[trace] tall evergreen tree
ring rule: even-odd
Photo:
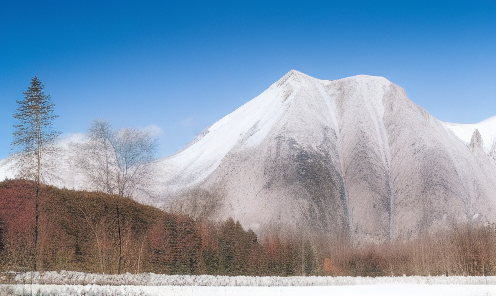
[[[13,134],[13,140],[11,144],[13,152],[16,148],[20,148],[17,152],[14,157],[18,176],[25,179],[30,179],[36,181],[35,214],[35,236],[34,240],[35,248],[35,252],[34,269],[37,270],[38,252],[38,247],[39,193],[44,173],[44,157],[54,151],[53,144],[60,133],[53,130],[53,120],[58,117],[54,112],[54,106],[49,95],[45,95],[43,91],[44,86],[36,76],[31,79],[31,84],[26,92],[24,92],[24,100],[16,102],[19,104],[13,117],[19,121],[19,125],[14,125],[15,130]]]

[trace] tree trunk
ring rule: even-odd
[[[304,276],[305,276],[304,265],[304,248],[303,239],[303,235],[301,235],[301,275]]]
[[[42,144],[41,139],[41,129],[39,120],[39,116],[40,115],[36,114],[37,134],[37,172],[36,185],[35,208],[35,240],[34,244],[35,250],[34,271],[38,271],[38,244],[39,210],[39,195],[41,176],[41,148]]]
[[[39,183],[37,183],[36,187],[35,206],[35,232],[34,245],[35,251],[34,249],[35,254],[34,262],[34,271],[39,271],[37,270],[38,254],[38,222],[39,218],[38,211],[38,207],[39,187]]]
[[[118,269],[118,274],[121,274],[122,270],[122,239],[120,223],[120,216],[119,205],[117,202],[117,221],[119,241],[119,250]]]

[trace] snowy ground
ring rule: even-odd
[[[247,277],[207,276],[142,274],[108,275],[61,271],[61,272],[29,273],[0,273],[0,281],[4,283],[0,288],[0,295],[48,295],[52,296],[67,295],[105,296],[164,295],[242,295],[257,296],[268,295],[272,296],[283,295],[404,295],[496,295],[496,277],[379,277],[375,278],[357,277]]]
[[[76,285],[86,285],[91,284],[116,286],[121,285],[144,286],[268,286],[327,286],[374,285],[383,284],[387,285],[396,284],[446,285],[496,285],[496,276],[483,277],[469,276],[432,276],[374,277],[357,277],[305,276],[282,277],[272,276],[263,277],[247,276],[231,276],[195,275],[170,275],[149,273],[133,274],[128,273],[119,275],[95,274],[64,270],[60,271],[12,273],[0,273],[0,283],[9,284]]]
[[[74,295],[97,296],[124,296],[145,295],[149,296],[170,295],[199,295],[206,296],[215,295],[260,296],[267,295],[274,296],[283,295],[287,296],[320,295],[402,295],[463,296],[496,295],[496,285],[439,285],[417,284],[395,284],[391,285],[381,284],[376,285],[334,286],[279,287],[251,287],[217,286],[213,287],[205,286],[122,286],[72,285],[0,285],[0,295],[47,295],[54,296],[65,295],[70,296]]]

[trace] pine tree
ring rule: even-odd
[[[30,179],[36,181],[35,214],[35,239],[34,237],[35,251],[34,270],[37,270],[38,252],[38,247],[39,193],[44,174],[43,165],[44,156],[54,152],[54,148],[52,145],[60,133],[53,130],[53,120],[58,117],[54,112],[54,106],[49,95],[45,95],[43,91],[44,86],[36,76],[31,80],[31,84],[26,92],[24,92],[24,100],[18,102],[18,107],[13,115],[20,123],[14,126],[15,130],[13,134],[12,149],[21,148],[14,156],[18,176],[25,179]]]

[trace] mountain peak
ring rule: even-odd
[[[294,69],[291,70],[286,74],[295,75],[303,74],[303,73]]]
[[[281,78],[277,82],[273,84],[273,86],[280,87],[284,87],[288,85],[304,85],[311,81],[319,81],[323,82],[338,81],[336,80],[323,80],[313,77],[294,69],[293,69],[288,72]],[[391,84],[391,82],[387,79],[381,76],[376,76],[360,74],[361,75],[357,75],[339,79],[344,81],[348,80],[353,81],[357,83],[373,83],[379,85]]]
[[[272,85],[278,87],[284,86],[288,84],[300,84],[306,79],[316,79],[303,73],[293,69],[294,70],[291,70],[287,73],[275,83]]]
[[[384,85],[391,84],[391,82],[387,79],[381,76],[377,76],[360,74],[361,75],[357,75],[345,78],[338,80],[352,80],[357,82],[360,83],[360,82],[365,83],[372,83],[378,85]]]

